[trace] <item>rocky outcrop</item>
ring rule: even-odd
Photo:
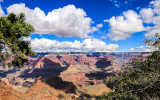
[[[122,53],[116,52],[118,53],[94,53],[86,54],[88,53],[80,54],[82,53],[76,54],[64,54],[66,53],[49,54],[41,56],[38,56],[34,58],[28,57],[28,61],[23,68],[20,69],[16,68],[8,69],[10,68],[3,70],[5,69],[0,68],[0,79],[4,80],[0,82],[0,84],[5,85],[10,85],[14,88],[11,91],[14,89],[24,91],[23,89],[25,86],[25,91],[27,90],[30,95],[33,95],[32,99],[42,99],[43,97],[49,99],[55,99],[53,100],[59,99],[63,97],[65,98],[67,97],[65,93],[74,93],[76,89],[76,87],[80,88],[84,88],[90,86],[98,85],[103,83],[103,79],[109,80],[110,77],[114,76],[119,77],[119,73],[122,73],[121,68],[123,68],[124,64],[136,57],[141,59],[144,60],[151,54],[149,53]],[[36,78],[40,76],[41,76],[46,79],[47,77],[48,79],[43,81],[43,79],[38,79],[36,83],[34,83]],[[50,91],[54,94],[55,91],[58,94],[53,95],[44,90],[47,89]],[[22,96],[26,99],[30,98],[29,97],[25,97],[26,95],[26,94]],[[27,88],[32,84],[33,84],[28,91]],[[42,94],[46,92],[47,93],[46,95]],[[37,86],[43,86],[41,87],[35,87]],[[37,95],[43,95],[39,97]],[[70,81],[71,82],[66,82],[66,81]],[[62,77],[60,78],[56,78],[58,77]],[[11,92],[6,92],[9,93]]]
[[[13,89],[13,88],[7,85],[4,81],[0,80],[0,100],[21,100],[24,95],[21,93],[14,90]]]
[[[21,99],[28,100],[75,100],[75,95],[73,94],[66,94],[63,92],[59,91],[45,83],[41,77],[39,77],[35,83],[29,88],[25,94],[18,92],[12,89],[13,88],[8,86],[4,83],[6,82],[0,81],[0,100],[23,100]]]
[[[75,95],[70,96],[72,95],[68,95],[63,92],[59,91],[45,83],[41,77],[39,77],[35,83],[28,89],[26,93],[28,97],[29,98],[35,100],[41,100],[39,99],[48,100],[60,100],[58,99],[65,100],[72,100],[72,96],[73,96]]]
[[[7,83],[1,80],[0,79],[0,84],[3,85],[7,85]]]
[[[61,74],[60,77],[65,80],[68,81],[72,81],[76,86],[81,88],[84,87],[92,85],[94,85],[92,81],[91,82],[87,76],[86,78],[86,73],[71,73],[67,74]]]

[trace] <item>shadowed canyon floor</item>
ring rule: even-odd
[[[109,77],[116,76],[118,77],[119,73],[123,72],[121,70],[127,62],[136,57],[145,60],[150,53],[88,53],[76,54],[58,53],[52,54],[54,53],[50,53],[45,55],[41,54],[34,58],[28,57],[28,61],[23,68],[19,69],[15,67],[2,69],[4,68],[0,67],[0,99],[3,100],[18,100],[22,99],[31,100],[57,100],[55,99],[73,100],[78,97],[80,98],[85,96],[91,98],[89,97],[100,95],[104,92],[108,92],[111,90],[105,86],[104,81],[109,79]],[[82,94],[86,94],[87,95],[82,95]]]

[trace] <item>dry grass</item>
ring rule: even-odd
[[[93,96],[97,96],[101,95],[105,92],[109,92],[112,90],[109,88],[105,86],[107,85],[101,84],[97,84],[99,85],[94,85],[83,88],[78,90],[77,92],[82,93],[89,94],[87,95]]]

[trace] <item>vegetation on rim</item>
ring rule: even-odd
[[[14,13],[10,13],[8,16],[4,16],[0,17],[0,63],[4,66],[2,67],[8,66],[8,67],[12,66],[21,67],[19,68],[23,67],[24,63],[28,61],[27,60],[26,56],[34,56],[37,54],[33,51],[32,51],[29,45],[30,43],[29,41],[25,41],[21,39],[24,37],[29,37],[31,32],[34,32],[34,29],[32,25],[28,23],[25,22],[25,15],[22,13],[18,14],[20,15],[15,15]],[[7,62],[7,60],[11,59],[12,57],[12,61],[11,62]]]
[[[119,78],[114,77],[107,82],[106,81],[108,88],[109,86],[112,90],[112,92],[103,94],[102,96],[98,97],[98,99],[102,100],[106,99],[107,100],[137,100],[141,99],[144,100],[153,99],[151,100],[157,99],[155,100],[160,99],[160,35],[157,33],[155,34],[156,38],[155,40],[145,40],[144,42],[151,46],[153,46],[156,48],[158,48],[158,50],[153,52],[152,55],[147,58],[148,59],[144,61],[137,59],[133,59],[133,62],[128,63],[127,65],[128,67],[124,69],[124,73],[121,74]]]

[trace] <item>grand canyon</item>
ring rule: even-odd
[[[19,100],[23,99],[28,100],[60,100],[58,99],[67,100],[76,100],[74,99],[80,100],[85,97],[88,98],[93,98],[97,96],[102,94],[102,93],[111,91],[110,88],[106,87],[105,83],[109,78],[114,76],[119,77],[119,74],[124,72],[122,70],[127,62],[131,62],[133,58],[138,58],[144,61],[152,53],[148,52],[118,52],[114,53],[96,52],[70,52],[66,53],[62,52],[63,53],[40,53],[35,57],[27,57],[28,61],[23,68],[11,67],[12,68],[5,67],[7,68],[0,67],[0,88],[0,92],[1,92],[0,96],[0,100]]]

